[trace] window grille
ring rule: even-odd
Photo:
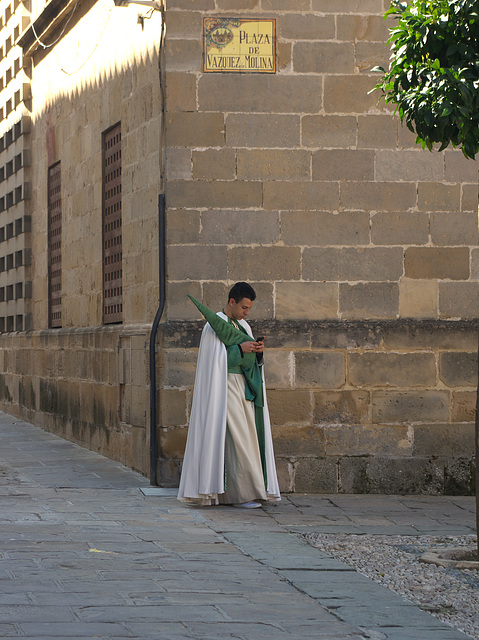
[[[62,249],[61,245],[62,235],[61,183],[61,165],[58,163],[49,168],[48,175],[48,276],[49,298],[49,326],[53,328],[57,328],[62,326]]]
[[[119,123],[104,134],[103,139],[103,320],[105,324],[122,322],[123,318],[122,295],[122,212],[121,189],[121,127]]]

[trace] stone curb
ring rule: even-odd
[[[426,552],[420,556],[419,561],[424,563],[435,564],[444,568],[465,569],[479,569],[479,560],[469,560],[465,558],[476,556],[477,558],[477,548],[475,547],[453,547],[445,548],[439,551],[433,552]]]

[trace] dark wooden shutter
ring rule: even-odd
[[[48,276],[49,298],[49,326],[53,328],[57,328],[62,326],[62,219],[61,196],[61,165],[58,163],[49,168],[48,173]]]
[[[105,324],[122,322],[123,317],[122,298],[122,211],[121,188],[121,128],[119,124],[104,134],[103,141],[103,254],[103,320]]]

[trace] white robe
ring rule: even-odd
[[[208,322],[203,329],[200,343],[192,408],[178,495],[178,499],[184,501],[198,501],[203,504],[218,504],[218,495],[225,492],[225,448],[227,385],[228,370],[227,365],[227,350]],[[263,376],[265,448],[267,479],[267,500],[281,500],[274,457],[270,422]],[[251,337],[252,333],[247,322],[241,319],[240,322]],[[219,316],[227,321],[227,316],[220,311]]]

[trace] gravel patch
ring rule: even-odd
[[[449,547],[470,546],[476,544],[476,535],[447,537],[441,536],[397,536],[307,533],[302,535],[311,545],[324,551],[329,555],[349,565],[360,573],[399,594],[446,623],[475,639],[479,640],[479,569],[451,569],[420,562],[419,558],[425,551],[436,551]]]

